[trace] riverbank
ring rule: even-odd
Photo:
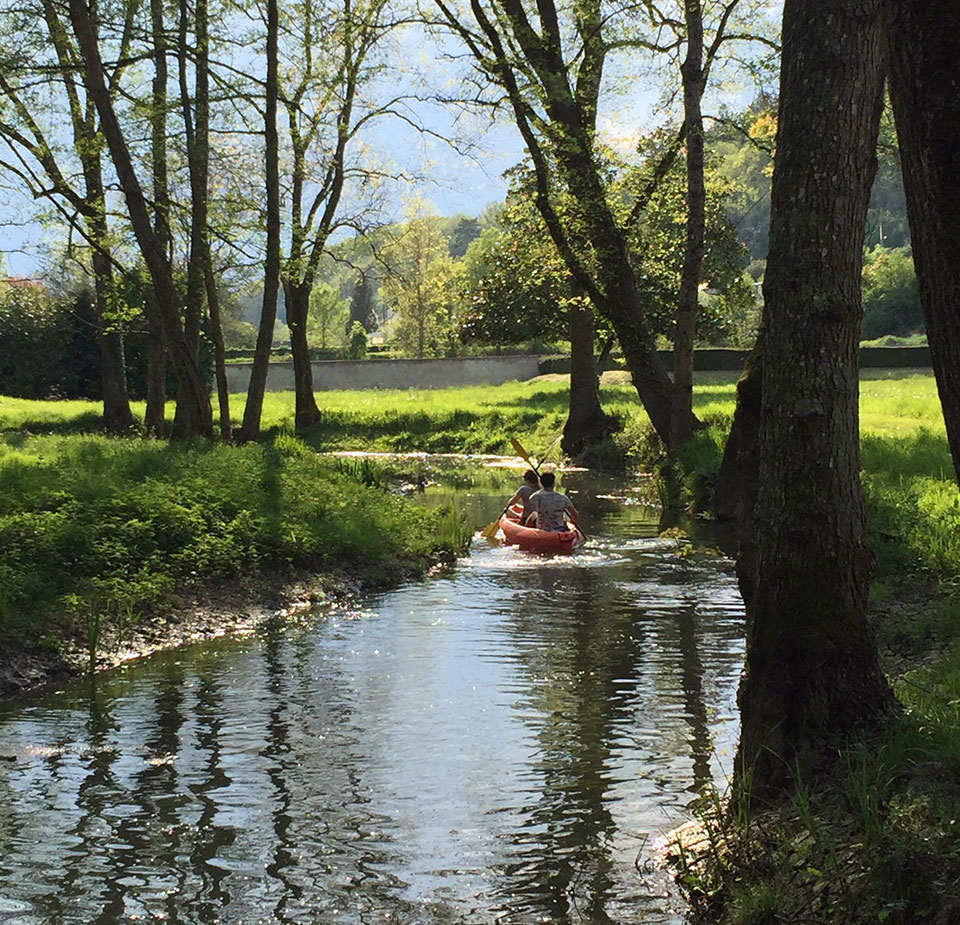
[[[86,668],[102,666],[208,634],[249,631],[270,614],[330,597],[338,598],[353,585],[379,586],[404,580],[458,554],[473,532],[449,507],[429,511],[382,487],[384,472],[355,463],[320,457],[299,440],[283,433],[264,443],[237,448],[197,442],[172,444],[86,435],[35,436],[22,432],[4,434],[0,446],[0,648],[4,653],[0,694]]]
[[[838,756],[838,776],[832,788],[796,781],[793,799],[771,810],[750,806],[749,783],[734,802],[728,793],[709,792],[697,803],[694,820],[669,835],[664,854],[690,904],[696,925],[778,925],[785,922],[911,925],[951,925],[960,920],[960,831],[956,823],[960,809],[960,665],[960,601],[950,592],[931,583],[902,581],[872,602],[871,619],[877,633],[881,662],[896,695],[900,711],[879,734],[850,742]]]

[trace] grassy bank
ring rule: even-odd
[[[376,580],[425,569],[432,561],[461,547],[471,532],[452,511],[429,512],[369,483],[368,473],[348,464],[320,457],[298,439],[282,434],[257,446],[231,447],[201,442],[173,444],[87,435],[33,436],[10,430],[0,440],[0,648],[7,653],[81,644],[94,651],[103,635],[121,633],[135,625],[142,615],[162,608],[174,592],[215,582],[291,573],[307,568]]]

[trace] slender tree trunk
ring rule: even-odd
[[[163,0],[151,0],[151,28],[154,57],[154,73],[152,89],[151,128],[151,147],[154,213],[154,232],[161,249],[169,262],[171,236],[169,222],[170,211],[168,181],[166,140],[167,136],[167,87],[168,73],[166,56],[168,51],[163,13]],[[148,329],[145,429],[148,434],[162,439],[165,430],[166,380],[166,352],[159,309],[155,292],[146,294],[144,310]]]
[[[95,289],[95,303],[98,332],[104,427],[115,434],[129,432],[135,425],[127,389],[122,338],[118,330],[110,330],[108,318],[114,296],[114,277],[108,250],[109,245],[99,148],[84,126],[83,134],[87,143],[80,147],[88,202],[94,203],[95,213],[86,223],[93,246],[92,259]],[[92,128],[92,117],[88,124]]]
[[[564,426],[561,444],[564,453],[574,456],[588,445],[599,441],[613,431],[611,419],[603,412],[600,402],[598,374],[594,352],[594,325],[593,308],[588,304],[572,301],[569,312],[571,348],[571,369],[568,416]]]
[[[893,700],[879,667],[873,635],[865,616],[872,557],[867,543],[865,510],[859,478],[858,347],[861,314],[860,279],[865,219],[873,179],[884,70],[881,35],[882,0],[837,0],[827,8],[817,0],[789,0],[785,3],[777,154],[772,193],[771,245],[764,288],[766,309],[756,522],[759,533],[758,554],[748,612],[747,660],[740,695],[743,727],[737,766],[752,773],[753,793],[763,798],[784,795],[798,769],[808,779],[829,745],[848,732],[875,722]]]
[[[701,110],[703,43],[703,24],[700,0],[684,0],[687,34],[687,53],[682,68],[684,109],[687,148],[686,162],[687,216],[685,248],[674,336],[673,403],[669,447],[671,452],[691,438],[693,431],[693,355],[705,243],[704,137]]]
[[[208,106],[207,94],[208,78],[201,59],[206,57],[206,10],[204,0],[197,0],[194,23],[196,44],[195,73],[195,100],[191,101],[189,86],[188,55],[188,36],[189,12],[187,0],[180,0],[177,56],[181,107],[185,134],[191,198],[190,248],[188,261],[186,297],[183,309],[185,340],[196,362],[199,356],[199,346],[205,294],[203,259],[207,220],[207,197],[208,149],[206,141],[206,129]]]
[[[186,436],[212,436],[212,415],[204,383],[185,341],[178,311],[178,300],[171,269],[153,231],[143,193],[105,82],[103,66],[93,25],[84,0],[70,0],[70,14],[84,64],[84,79],[101,119],[101,127],[109,148],[130,216],[135,236],[154,283],[164,334],[179,382],[187,384],[182,399],[184,405],[181,435]]]
[[[294,367],[295,381],[295,428],[299,430],[312,426],[319,422],[321,415],[315,400],[312,371],[307,334],[307,318],[309,305],[310,289],[307,284],[296,285],[291,283],[285,283],[284,287],[287,319],[291,340],[291,349]]]
[[[92,259],[94,271],[96,313],[99,345],[101,382],[103,394],[103,416],[105,429],[113,433],[127,433],[135,427],[135,421],[130,407],[125,374],[122,337],[118,331],[108,329],[108,316],[113,290],[113,275],[108,256],[95,246]],[[100,246],[107,247],[106,234],[100,240]]]
[[[145,294],[145,314],[148,334],[147,355],[146,406],[144,425],[147,435],[161,439],[165,436],[166,418],[166,399],[167,357],[156,293],[151,286]]]
[[[654,336],[646,321],[644,306],[636,282],[636,277],[630,261],[624,233],[613,217],[589,151],[589,141],[577,136],[576,126],[572,125],[565,144],[557,147],[565,185],[578,204],[587,235],[596,256],[597,286],[591,297],[595,307],[613,326],[635,388],[657,434],[669,446],[673,399],[673,385],[665,365],[657,353]],[[697,426],[695,418],[691,426]]]
[[[123,350],[123,340],[119,331],[110,329],[109,317],[115,296],[102,168],[102,146],[98,137],[96,108],[89,96],[83,104],[78,91],[74,63],[76,54],[60,16],[60,10],[49,0],[45,0],[42,4],[49,35],[62,70],[61,76],[67,96],[73,132],[74,150],[80,162],[84,180],[84,219],[88,238],[93,248],[92,258],[95,292],[95,308],[99,347],[104,426],[109,432],[120,433],[129,431],[135,424],[129,404]]]
[[[207,17],[205,0],[196,0],[194,26],[196,49],[194,64],[195,78],[195,97],[191,102],[188,75],[188,36],[189,12],[187,0],[179,0],[178,73],[181,107],[185,134],[191,197],[190,248],[188,261],[186,295],[183,313],[185,340],[195,362],[199,362],[200,340],[206,290],[205,256],[207,244],[208,160],[208,123],[209,101],[207,62]],[[178,427],[181,404],[179,392],[174,425]]]
[[[960,212],[960,5],[954,0],[903,0],[890,4],[890,89],[897,128],[913,254],[927,335],[955,471],[960,477],[960,235],[956,226]]]
[[[209,245],[209,237],[204,242],[204,272],[207,301],[210,315],[211,329],[215,353],[215,372],[217,387],[220,437],[225,443],[232,439],[232,432],[229,397],[229,389],[226,372],[226,362],[219,298]]]
[[[281,266],[279,162],[279,142],[277,126],[278,86],[278,0],[267,0],[267,69],[265,109],[265,165],[267,244],[265,266],[263,301],[257,340],[240,437],[244,441],[254,440],[259,436],[263,402],[276,318]]]

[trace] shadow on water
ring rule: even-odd
[[[257,639],[222,641],[163,655],[77,685],[0,706],[0,754],[15,754],[16,761],[0,761],[0,920],[22,923],[107,922],[153,917],[171,922],[490,923],[680,923],[664,874],[643,872],[651,840],[685,819],[692,794],[721,777],[736,738],[735,690],[742,656],[741,608],[732,578],[712,559],[678,559],[628,485],[572,473],[567,479],[593,540],[581,556],[544,560],[480,544],[455,572],[369,599],[362,610],[334,609],[294,625],[271,623]],[[459,496],[479,523],[494,516],[516,476],[507,474],[499,491]]]

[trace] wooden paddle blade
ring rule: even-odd
[[[516,437],[511,436],[510,440],[513,447],[519,456],[530,465],[532,465],[529,455],[523,446]]]
[[[496,533],[499,528],[499,518],[487,525],[481,532],[481,536],[486,539],[491,539]]]

